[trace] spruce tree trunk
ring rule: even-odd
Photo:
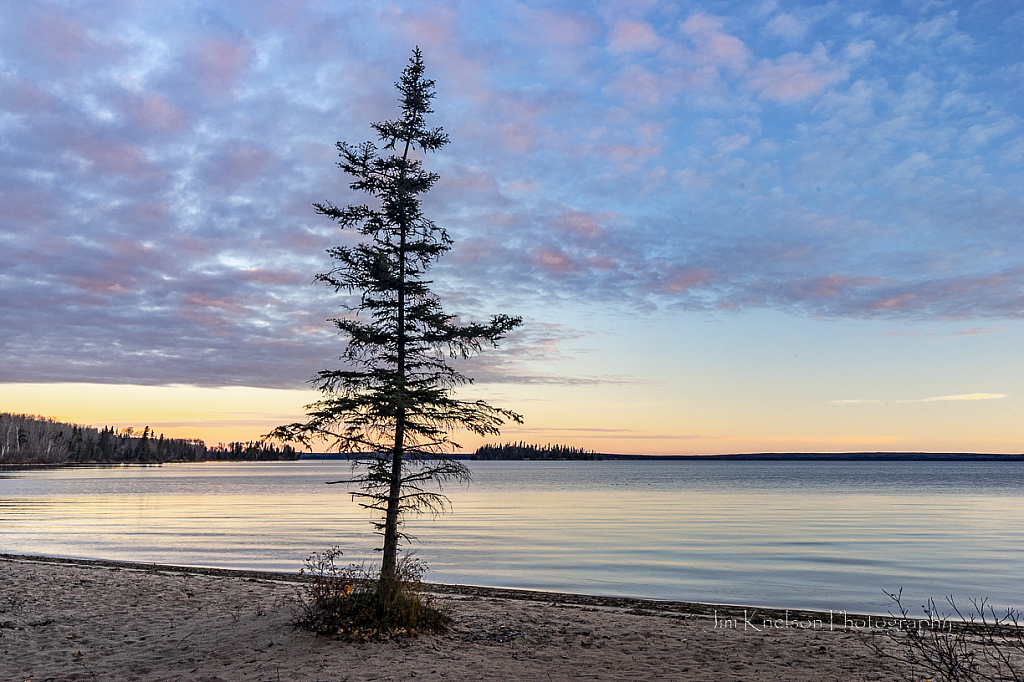
[[[403,463],[402,441],[404,433],[404,413],[399,418],[396,433],[395,449],[392,454],[391,480],[385,521],[384,542],[381,572],[380,576],[382,581],[396,578],[397,574],[398,522],[400,507],[401,483]]]
[[[384,541],[381,574],[381,581],[395,578],[397,574],[398,525],[400,513],[401,493],[403,471],[406,391],[406,332],[405,328],[406,284],[406,247],[408,227],[408,216],[402,215],[399,219],[400,242],[399,247],[399,273],[396,329],[397,361],[397,375],[398,383],[394,448],[392,453],[390,486],[385,521]],[[399,183],[399,193],[405,190],[406,168],[411,140],[406,138],[404,148]]]

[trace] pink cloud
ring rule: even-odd
[[[579,18],[548,9],[532,10],[527,23],[529,27],[529,34],[540,39],[544,43],[552,45],[573,46],[585,45],[591,41],[597,32],[597,28],[593,22],[584,18]]]
[[[705,284],[710,281],[712,274],[710,270],[706,268],[695,268],[677,274],[668,279],[664,284],[663,289],[666,293],[677,293],[686,291]]]
[[[113,252],[117,254],[120,260],[128,259],[134,262],[138,262],[146,258],[151,257],[156,255],[152,248],[140,241],[132,239],[123,239],[108,243],[108,248]]]
[[[890,310],[909,309],[915,307],[919,300],[917,294],[911,293],[907,293],[891,298],[873,303],[867,308],[877,310]]]
[[[530,178],[520,178],[505,183],[504,186],[507,190],[521,194],[526,194],[533,193],[542,187],[537,181]]]
[[[705,35],[719,32],[723,25],[722,21],[716,17],[700,13],[695,13],[686,19],[681,25],[682,30],[691,35]]]
[[[674,88],[670,80],[650,72],[638,65],[632,64],[625,67],[617,73],[608,87],[609,91],[622,98],[646,106],[655,106],[667,96],[671,95]]]
[[[824,298],[840,296],[848,294],[851,289],[857,287],[876,286],[884,282],[879,278],[859,278],[837,275],[812,279],[802,283],[800,287],[804,295],[817,298]]]
[[[503,150],[512,154],[521,155],[528,153],[534,147],[535,135],[531,126],[521,123],[504,123],[496,126],[496,137]]]
[[[445,92],[457,92],[466,97],[477,99],[486,100],[490,93],[484,94],[486,90],[485,84],[487,80],[485,74],[487,70],[480,61],[462,53],[454,52],[440,52],[435,60],[431,55],[428,65],[428,70],[435,65],[444,69],[445,77]]]
[[[218,244],[212,240],[186,234],[182,234],[173,238],[172,242],[173,248],[176,253],[185,253],[195,256],[200,256],[213,254],[219,249]]]
[[[600,145],[594,149],[605,154],[616,161],[639,163],[650,157],[657,155],[660,151],[660,146],[643,146],[620,144],[614,145]]]
[[[750,51],[740,39],[721,32],[722,22],[717,18],[699,13],[691,16],[680,25],[683,32],[690,36],[696,48],[695,52],[699,59],[726,69],[735,74],[744,73],[752,56]]]
[[[654,29],[648,23],[629,21],[619,21],[613,28],[609,36],[609,48],[611,52],[618,54],[633,52],[647,52],[656,50],[660,46],[660,41]]]
[[[597,238],[605,232],[608,224],[621,218],[617,212],[611,211],[598,211],[592,212],[568,209],[545,224],[563,233],[573,234],[588,238]]]
[[[392,9],[391,13],[397,23],[402,27],[413,43],[425,48],[442,48],[451,44],[455,39],[452,27],[458,24],[458,17],[451,8],[433,7],[429,13],[417,14],[409,13],[396,8]]]
[[[88,49],[89,39],[88,31],[84,27],[53,8],[48,8],[39,15],[31,32],[32,36],[32,44],[49,59],[63,63],[72,63],[80,59]]]
[[[193,306],[201,308],[209,308],[243,314],[250,312],[247,308],[231,300],[200,294],[194,294],[186,297],[185,302]]]
[[[151,202],[145,202],[133,205],[125,212],[127,216],[132,222],[155,223],[161,222],[167,219],[170,215],[170,208],[166,202],[162,201],[153,201]]]
[[[850,278],[841,276],[830,276],[815,280],[811,283],[809,295],[816,297],[830,297],[837,296],[844,293],[847,287],[850,282]]]
[[[996,328],[996,329],[981,327],[973,327],[973,328],[955,331],[952,333],[955,335],[965,336],[989,334],[1007,331],[1009,330],[1006,328]]]
[[[45,109],[55,100],[50,95],[32,83],[16,77],[9,77],[0,89],[0,104],[9,111],[20,113],[35,113]]]
[[[308,278],[292,271],[272,270],[267,270],[254,268],[243,271],[240,275],[242,279],[249,281],[254,281],[263,284],[292,285],[300,285],[306,283]]]
[[[214,158],[211,165],[206,174],[210,181],[222,187],[233,188],[256,179],[275,158],[273,154],[267,150],[246,145],[241,145]]]
[[[564,273],[574,271],[578,269],[577,265],[566,255],[556,248],[548,247],[540,247],[533,252],[533,258],[535,263],[539,265],[545,270],[555,273]]]
[[[774,60],[763,60],[749,73],[747,83],[750,88],[760,91],[761,97],[787,103],[794,102],[816,93],[833,84],[846,78],[847,74],[845,70],[829,62],[822,51],[817,50],[811,55],[791,53]]]
[[[609,270],[618,269],[619,265],[617,262],[612,259],[605,256],[594,255],[587,258],[587,265],[592,268],[602,270]]]
[[[170,103],[159,92],[150,95],[142,96],[132,99],[125,107],[129,120],[136,126],[159,132],[177,132],[181,130],[187,125],[189,117],[186,112]]]
[[[708,38],[706,43],[702,47],[699,53],[710,57],[714,63],[724,66],[734,73],[740,73],[746,69],[750,53],[742,41],[735,37],[723,34],[714,34]]]
[[[468,265],[485,262],[492,258],[499,252],[500,248],[493,240],[485,238],[457,240],[449,257],[450,262],[461,265]],[[484,222],[495,224],[494,220],[488,219]],[[507,221],[497,223],[508,225]]]
[[[232,90],[239,75],[249,66],[251,59],[248,42],[238,43],[215,39],[207,39],[195,47],[190,58],[190,64],[194,77],[208,91],[219,94]]]
[[[123,293],[131,290],[124,286],[121,282],[111,278],[98,278],[72,277],[70,280],[71,284],[77,289],[88,292],[106,294],[111,292],[118,293]]]
[[[39,225],[44,222],[57,217],[60,213],[56,210],[57,204],[55,198],[46,192],[35,189],[13,189],[9,187],[0,190],[0,219],[30,225]]]
[[[596,237],[603,231],[603,227],[595,221],[593,216],[587,213],[579,211],[574,211],[563,215],[555,220],[555,225],[561,229],[566,230],[588,237]]]
[[[442,188],[446,196],[495,196],[498,191],[498,185],[493,175],[485,172],[478,168],[460,168],[456,171],[446,174],[442,179],[438,188]]]
[[[223,317],[210,313],[207,308],[182,308],[179,312],[180,317],[194,323],[201,328],[204,329],[204,333],[217,337],[225,337],[229,334],[228,322]]]
[[[140,179],[163,173],[148,161],[144,152],[137,146],[86,139],[72,143],[72,147],[91,167],[92,171],[102,174],[120,175]]]
[[[318,233],[308,230],[289,230],[279,239],[279,243],[291,250],[300,252],[311,253],[328,248],[333,245],[338,241],[335,236],[327,237]],[[305,216],[306,211],[302,212]]]

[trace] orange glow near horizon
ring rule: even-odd
[[[619,392],[593,388],[488,385],[473,387],[475,396],[525,414],[524,425],[506,424],[499,436],[481,437],[466,433],[452,434],[463,452],[471,452],[484,443],[519,441],[537,445],[562,444],[603,453],[660,455],[771,452],[914,451],[1018,453],[1022,447],[1012,428],[992,419],[985,438],[970,437],[957,433],[966,419],[981,425],[983,401],[938,401],[899,407],[914,420],[867,419],[864,410],[879,412],[876,405],[806,405],[802,414],[789,413],[786,408],[768,406],[756,420],[737,410],[726,413],[684,407],[667,395],[648,402],[622,400]],[[88,426],[142,429],[146,426],[168,437],[203,439],[209,446],[222,442],[255,440],[280,424],[304,420],[303,406],[317,398],[312,391],[236,387],[214,388],[86,384],[0,384],[0,411],[34,414]]]
[[[241,387],[203,388],[188,386],[146,386],[145,385],[68,384],[0,384],[0,410],[37,415],[88,426],[142,429],[148,425],[154,433],[176,438],[200,438],[210,446],[222,442],[255,440],[277,426],[303,418],[302,406],[314,398],[309,391],[283,390]]]

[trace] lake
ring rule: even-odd
[[[891,604],[882,591],[903,589],[914,609],[928,597],[986,597],[997,606],[1021,607],[1024,597],[1024,462],[774,462],[689,461],[469,462],[474,483],[446,488],[454,513],[438,518],[411,518],[406,529],[419,539],[411,548],[431,566],[428,581],[745,605],[885,613]],[[323,484],[347,476],[346,462],[307,460],[281,463],[212,463],[133,467],[66,468],[0,474],[0,552],[231,568],[296,571],[310,553],[339,544],[353,562],[372,558],[380,538],[372,534],[367,515],[341,487]]]

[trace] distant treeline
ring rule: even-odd
[[[500,445],[483,445],[470,458],[474,460],[597,460],[601,457],[595,452],[573,447],[558,445],[537,446],[519,442]]]
[[[275,444],[259,441],[249,441],[244,443],[240,442],[231,442],[226,445],[220,444],[206,449],[205,460],[242,460],[261,461],[294,460],[299,459],[301,453],[291,446],[286,444],[279,448]]]
[[[121,463],[151,463],[214,460],[286,460],[297,459],[299,454],[290,445],[279,448],[273,445],[253,442],[223,444],[210,448],[200,439],[166,438],[163,434],[157,435],[147,426],[141,431],[130,428],[118,430],[111,427],[97,428],[62,422],[49,418],[22,414],[0,413],[0,464]]]

